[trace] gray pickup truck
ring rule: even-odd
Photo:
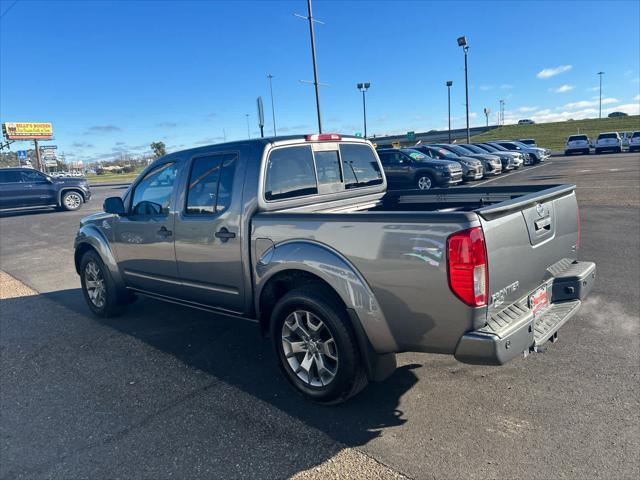
[[[75,243],[75,264],[89,308],[99,316],[115,315],[138,294],[256,322],[264,335],[270,337],[283,374],[298,391],[320,403],[339,403],[360,391],[370,381],[380,381],[392,374],[396,366],[395,353],[409,351],[450,354],[465,363],[499,365],[556,340],[558,329],[579,309],[595,280],[595,263],[577,261],[580,238],[579,214],[573,185],[539,185],[496,187],[456,187],[438,191],[414,190],[387,192],[385,175],[373,146],[363,139],[330,134],[252,139],[166,154],[145,169],[122,196],[106,198],[103,212],[82,219]]]

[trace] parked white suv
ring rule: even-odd
[[[619,153],[622,151],[622,145],[621,138],[618,132],[603,132],[605,133],[600,133],[594,145],[595,153],[598,154],[606,150],[613,151]]]
[[[634,132],[633,132],[629,139],[628,147],[628,151],[631,152],[638,150],[640,150],[640,131],[636,131]]]
[[[569,155],[575,153],[590,154],[590,141],[587,135],[581,134],[572,135],[567,138],[565,149],[565,155]]]

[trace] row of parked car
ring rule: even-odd
[[[405,148],[392,148],[378,147],[377,151],[386,174],[388,184],[390,189],[407,188],[416,188],[422,190],[428,190],[435,187],[448,187],[464,182],[478,180],[544,161],[549,157],[551,151],[535,146],[533,139],[525,143],[515,140],[496,141],[468,144],[441,144],[417,145]]]
[[[619,132],[604,132],[599,134],[594,143],[586,134],[580,134],[572,135],[567,138],[564,155],[581,154],[590,154],[592,147],[596,155],[607,151],[621,153],[625,144],[628,148],[628,152],[632,152],[640,150],[640,130],[633,132],[625,132],[624,138]]]

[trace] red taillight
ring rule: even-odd
[[[338,134],[333,133],[331,134],[317,134],[307,135],[306,137],[306,141],[340,141],[342,137]]]
[[[483,231],[479,226],[452,234],[447,241],[448,263],[448,280],[452,292],[468,305],[475,307],[484,306],[487,302],[488,280],[487,258]]]

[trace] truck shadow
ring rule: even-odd
[[[270,341],[261,337],[258,327],[253,323],[145,298],[141,298],[129,307],[122,317],[111,319],[95,319],[90,312],[79,289],[71,289],[42,295],[94,321],[137,339],[177,358],[186,365],[206,373],[272,405],[343,444],[351,447],[363,445],[382,434],[382,429],[401,425],[408,421],[398,407],[400,398],[418,381],[413,370],[421,366],[416,364],[402,366],[383,383],[371,383],[363,392],[343,405],[328,407],[315,404],[303,398],[292,389],[279,371]]]

